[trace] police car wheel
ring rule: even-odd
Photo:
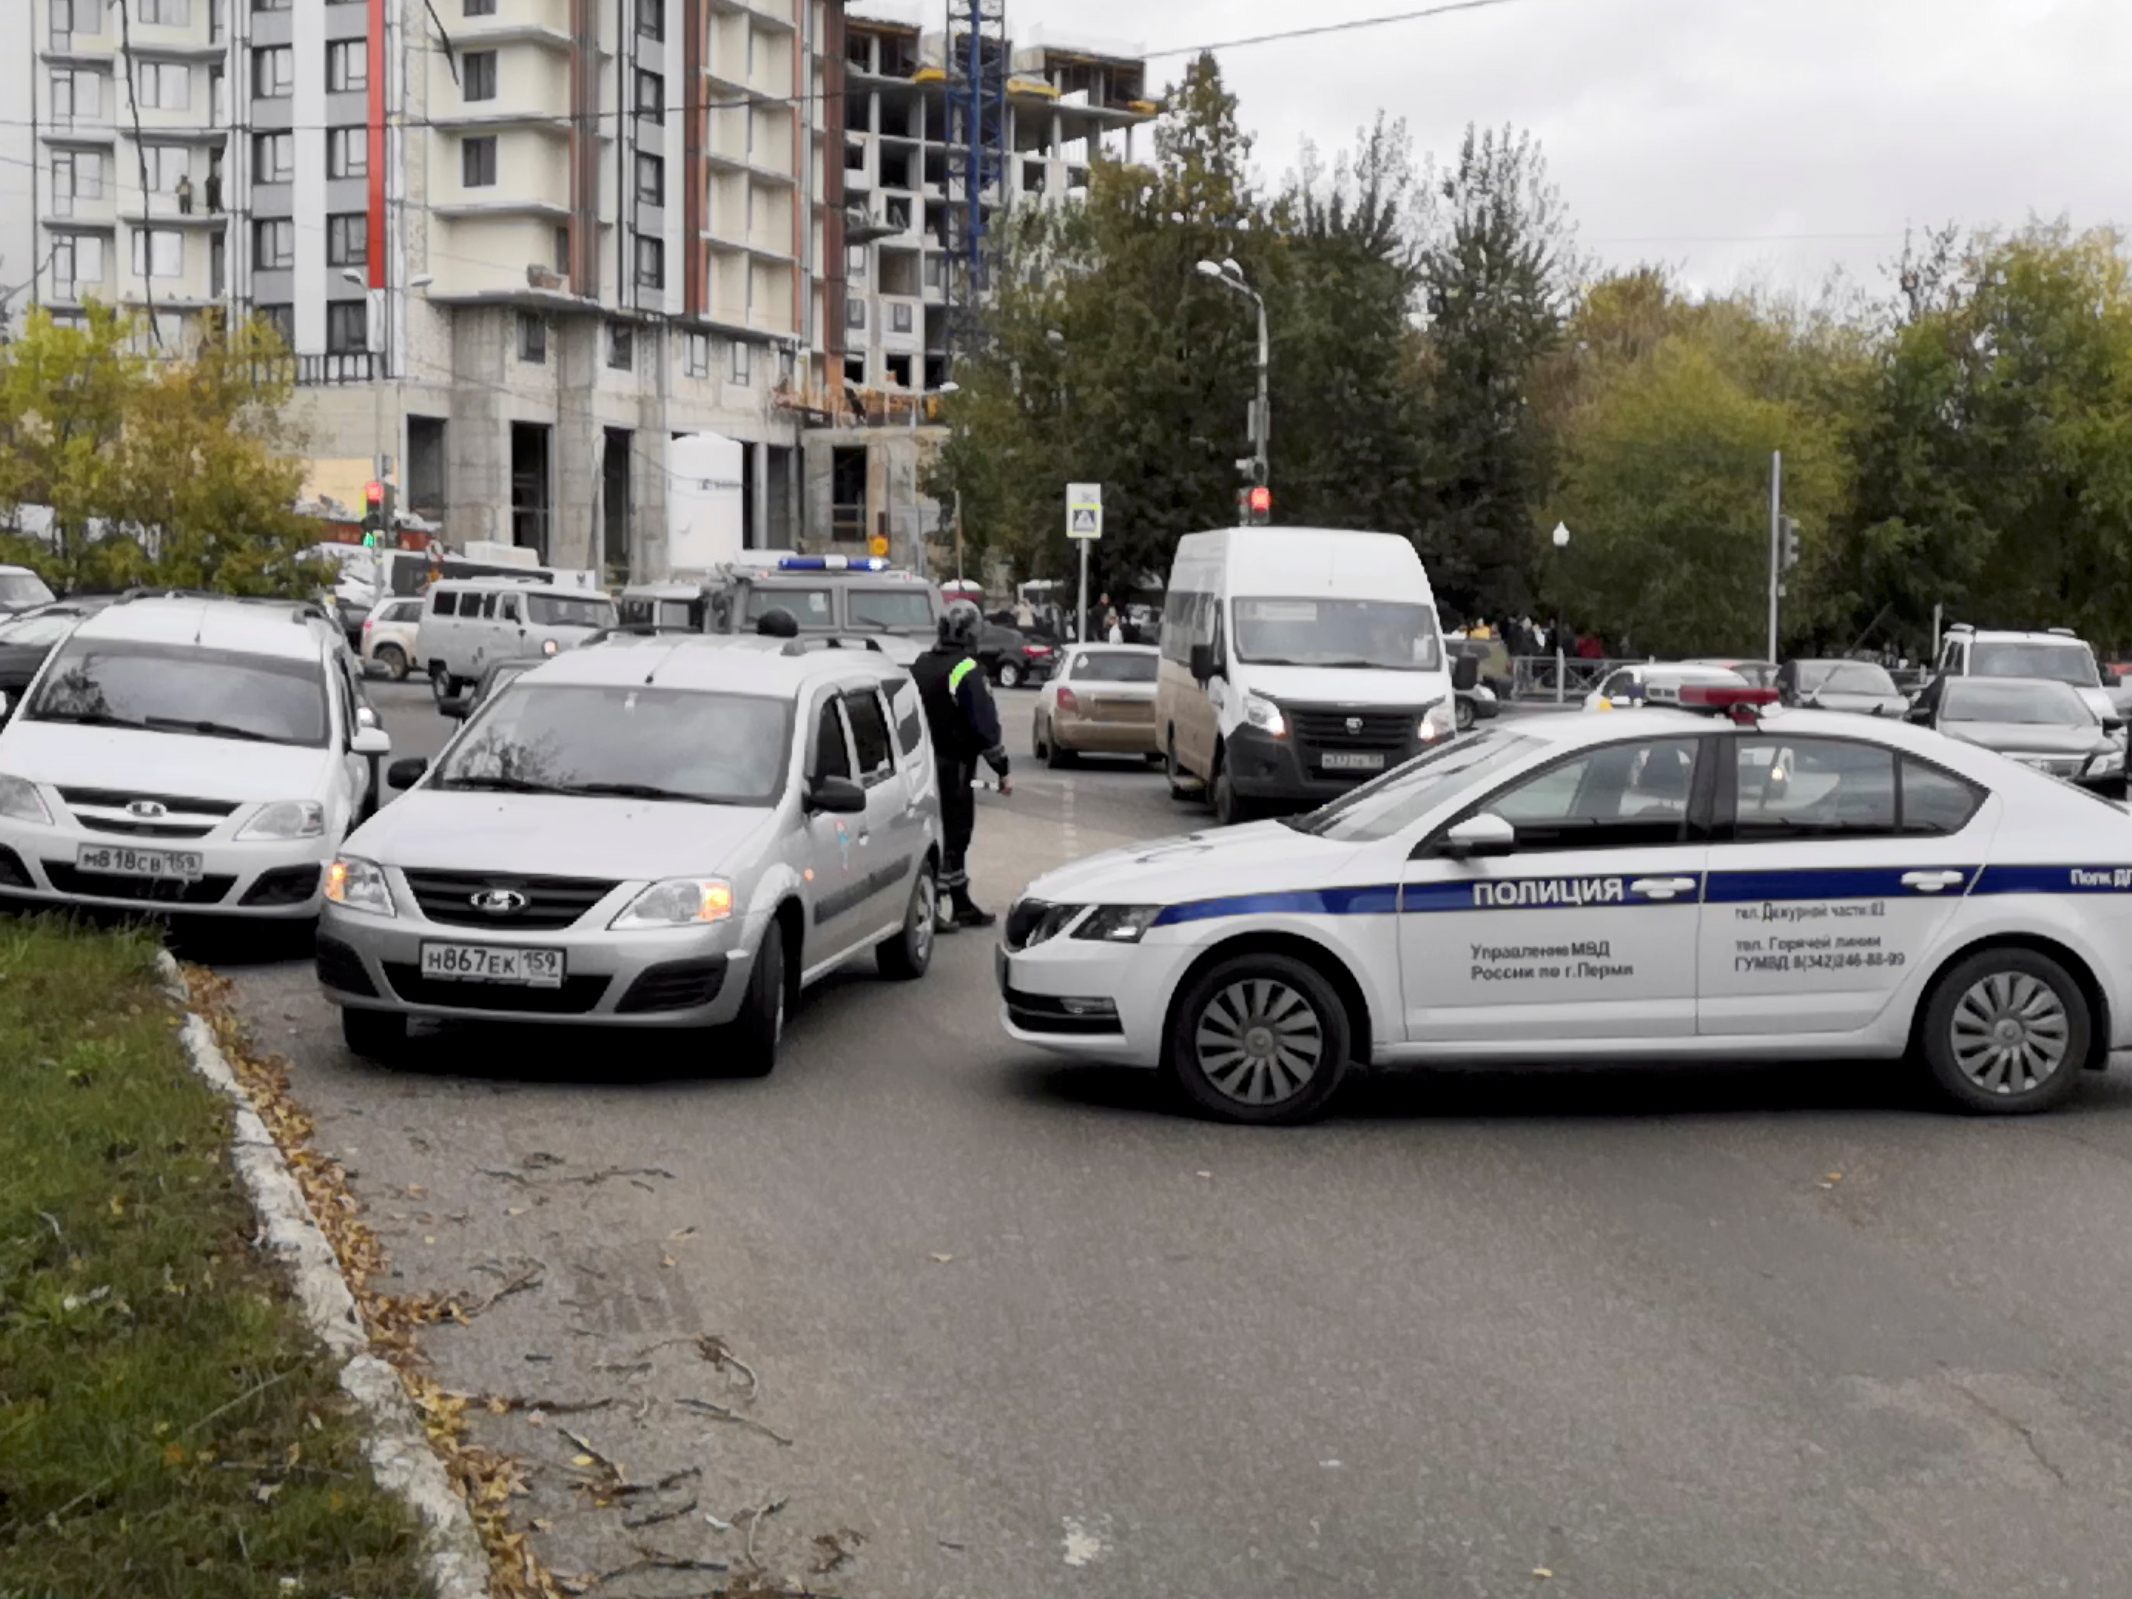
[[[1998,947],[1967,957],[1942,975],[1926,1008],[1921,1038],[1923,1058],[1942,1092],[1961,1108],[1979,1113],[2018,1114],[2049,1109],[2071,1093],[2090,1052],[2091,1030],[2089,1007],[2078,985],[2058,962],[2034,950]]]
[[[361,1058],[383,1062],[404,1047],[408,1037],[408,1022],[405,1015],[395,1012],[342,1007],[341,1020],[344,1042],[350,1052]]]
[[[731,1075],[757,1077],[769,1075],[776,1067],[785,1016],[787,993],[782,925],[773,919],[751,964],[748,987],[739,1013],[728,1028],[723,1060]]]
[[[930,862],[921,865],[912,887],[903,924],[899,931],[876,947],[876,965],[884,977],[899,980],[912,980],[924,976],[929,967],[935,939],[938,906],[936,878]]]
[[[1194,982],[1175,1009],[1166,1057],[1170,1073],[1189,1098],[1201,1108],[1228,1121],[1284,1125],[1315,1118],[1335,1092],[1347,1068],[1350,1030],[1345,1008],[1330,984],[1310,965],[1289,955],[1244,954],[1215,965]]]

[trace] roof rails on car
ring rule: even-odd
[[[315,601],[291,600],[277,597],[239,595],[210,590],[137,586],[121,592],[112,603],[122,604],[142,599],[176,599],[209,601],[256,606],[281,606],[290,609],[290,620],[300,625],[312,620],[332,623],[332,618],[321,604]]]
[[[876,639],[864,636],[816,635],[812,637],[798,637],[785,641],[779,653],[785,656],[798,656],[823,649],[861,649],[882,653],[880,644]]]

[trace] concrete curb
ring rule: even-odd
[[[232,1158],[261,1218],[265,1250],[288,1265],[306,1323],[340,1364],[339,1383],[361,1409],[368,1422],[367,1454],[378,1482],[413,1509],[424,1530],[424,1559],[437,1599],[489,1599],[489,1563],[465,1503],[448,1478],[392,1365],[371,1353],[354,1298],[341,1274],[338,1262],[280,1150],[224,1058],[205,1019],[190,1009],[190,997],[174,957],[159,951],[156,966],[165,989],[185,1011],[180,1037],[192,1069],[234,1103]]]

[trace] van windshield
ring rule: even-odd
[[[2100,681],[2089,646],[2076,640],[2055,644],[2036,641],[1978,641],[1971,646],[1969,673],[1982,677],[2014,677],[2052,679],[2077,687],[2095,687]]]
[[[1356,599],[1238,597],[1232,602],[1236,657],[1245,663],[1421,671],[1436,670],[1442,665],[1441,644],[1433,608],[1418,604]]]

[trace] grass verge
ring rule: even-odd
[[[371,1479],[354,1413],[274,1268],[250,1249],[255,1217],[227,1158],[229,1106],[187,1068],[177,1040],[174,1007],[156,987],[150,939],[41,920],[0,920],[0,1599],[289,1599],[290,1594],[401,1599],[426,1593],[413,1517]]]

